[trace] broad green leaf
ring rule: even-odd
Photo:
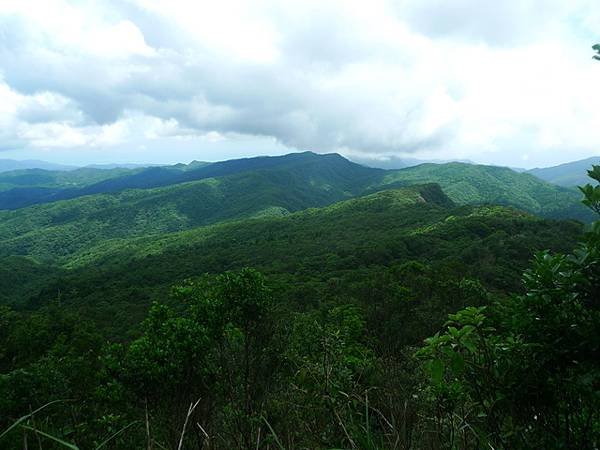
[[[451,370],[457,374],[461,374],[464,370],[465,364],[464,359],[460,353],[456,352],[454,352],[454,353],[451,360]]]
[[[442,360],[436,359],[431,362],[430,368],[432,381],[435,385],[439,385],[443,382],[444,366]]]

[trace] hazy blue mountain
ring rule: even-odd
[[[587,172],[591,167],[593,165],[600,165],[600,155],[582,160],[567,163],[556,166],[544,168],[536,168],[530,170],[527,172],[541,179],[558,185],[570,187],[585,184],[590,182],[590,178],[587,176]]]
[[[364,157],[360,158],[350,158],[355,162],[368,167],[390,170],[402,169],[404,168],[411,167],[427,163],[440,164],[444,164],[452,162],[461,162],[471,164],[475,164],[471,161],[467,160],[441,160],[437,159],[433,160],[426,160],[414,158],[390,156],[385,159],[376,159]]]
[[[159,164],[147,164],[125,163],[106,163],[104,164],[91,164],[84,166],[85,168],[100,169],[104,169],[109,170],[119,168],[131,169],[135,169],[149,167],[162,166]]]
[[[72,170],[77,168],[77,166],[58,164],[37,160],[20,160],[4,159],[0,159],[0,172],[4,172],[16,170],[31,169],[58,170],[64,171],[67,170]]]

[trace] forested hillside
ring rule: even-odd
[[[574,218],[589,222],[591,215],[579,202],[577,192],[542,182],[527,174],[520,174],[504,168],[453,163],[440,165],[424,165],[398,171],[387,171],[366,168],[350,162],[337,155],[318,156],[310,153],[280,157],[239,160],[196,166],[173,166],[169,168],[92,170],[91,177],[104,176],[105,180],[80,189],[98,189],[99,185],[110,184],[118,193],[87,195],[69,200],[57,201],[10,211],[0,211],[0,256],[27,255],[46,261],[62,260],[107,240],[159,234],[184,230],[219,222],[259,216],[282,215],[312,207],[325,206],[344,199],[397,186],[431,182],[439,183],[444,191],[457,205],[472,204],[508,205],[547,217]],[[117,186],[151,180],[151,185],[161,184],[162,177],[152,178],[149,174],[155,171],[186,178],[201,179],[154,188],[119,190]],[[67,171],[69,183],[87,179],[85,173]],[[125,170],[127,175],[118,175]]]
[[[249,171],[227,175],[152,189],[127,190],[117,194],[94,195],[11,211],[0,212],[0,255],[32,255],[44,260],[65,257],[108,239],[157,234],[182,230],[226,220],[265,215],[279,215],[312,207],[324,206],[360,193],[373,179],[371,171],[343,160],[332,165],[317,158],[308,164],[295,164],[291,170],[279,165],[272,169]]]
[[[296,290],[300,283],[311,282],[315,288],[333,278],[348,278],[342,285],[361,284],[381,268],[410,261],[435,262],[453,269],[453,273],[473,276],[496,290],[518,289],[519,275],[537,249],[569,250],[582,229],[577,223],[544,221],[524,213],[500,207],[454,207],[436,184],[423,187],[386,191],[350,200],[321,209],[312,209],[283,217],[271,216],[203,227],[184,232],[131,239],[113,239],[89,246],[62,260],[61,279],[48,284],[41,294],[29,300],[28,305],[37,307],[51,301],[59,291],[63,302],[71,302],[98,318],[103,324],[126,331],[136,321],[129,319],[115,323],[113,314],[135,314],[142,317],[149,303],[166,295],[174,282],[205,273],[216,273],[251,266],[271,275],[274,282],[281,278],[282,288]]]
[[[425,165],[394,172],[368,169],[335,155],[320,157],[313,154],[216,164],[190,169],[182,166],[167,170],[201,179],[151,188],[127,189],[0,212],[0,443],[5,449],[38,442],[45,448],[595,448],[598,438],[598,223],[591,227],[575,220],[553,220],[522,210],[535,208],[534,199],[573,192],[548,185],[529,176],[498,168],[462,164]],[[600,187],[585,187],[586,203],[593,210],[599,210]],[[508,206],[521,201],[532,208]]]
[[[46,203],[96,194],[120,192],[127,189],[145,189],[172,185],[192,181],[265,171],[278,171],[293,172],[300,176],[309,176],[314,178],[309,182],[321,184],[325,188],[331,184],[334,189],[353,191],[362,188],[367,180],[375,180],[382,171],[378,169],[369,169],[353,163],[335,154],[319,156],[310,152],[291,154],[279,157],[261,157],[233,160],[210,164],[201,162],[193,162],[188,165],[183,164],[135,169],[113,169],[109,171],[97,169],[80,169],[84,170],[94,170],[101,174],[105,174],[104,178],[83,186],[72,186],[67,182],[54,189],[47,189],[42,185],[35,185],[36,189],[30,188],[15,188],[0,194],[0,209],[14,209],[36,204]],[[55,175],[48,174],[52,178],[59,178]],[[71,179],[69,174],[67,180]]]
[[[120,168],[108,169],[86,168],[78,168],[66,171],[34,169],[7,171],[0,174],[0,192],[5,192],[5,196],[13,195],[15,191],[11,194],[5,191],[10,191],[14,189],[25,193],[27,189],[34,191],[36,187],[40,191],[45,189],[49,192],[53,190],[57,191],[61,189],[70,188],[78,188],[94,184],[109,179],[132,174],[142,169],[137,170]]]
[[[425,164],[389,173],[383,178],[383,184],[396,185],[430,182],[439,183],[450,198],[460,204],[479,204],[483,203],[509,205],[546,217],[559,218],[572,218],[588,222],[593,220],[593,215],[579,203],[580,195],[576,188],[561,187],[542,181],[529,173],[518,173],[508,168],[460,163],[449,163],[445,164]]]
[[[286,1],[92,0],[0,0],[0,450],[600,450],[600,441],[600,69],[600,43],[592,45],[600,29],[600,0],[468,0]],[[588,158],[548,167],[568,158]]]
[[[291,210],[323,205],[349,197],[397,186],[425,183],[439,183],[452,200],[459,204],[496,204],[509,205],[549,218],[569,218],[590,222],[593,217],[579,202],[579,195],[575,188],[560,187],[543,181],[527,173],[519,173],[507,168],[460,163],[426,164],[399,170],[387,170],[368,168],[351,162],[336,154],[321,155],[306,152],[274,157],[262,157],[233,160],[209,164],[196,162],[186,165],[111,170],[87,169],[65,172],[31,171],[5,173],[0,178],[0,209],[15,209],[37,204],[45,204],[68,199],[77,199],[97,194],[118,194],[131,189],[148,189],[162,187],[174,187],[186,182],[206,180],[228,180],[236,176],[249,180],[258,174],[283,181],[288,177],[295,190],[303,191],[304,199],[298,201],[298,206],[291,205]],[[280,204],[266,205],[288,209],[288,202],[284,201]],[[82,214],[87,214],[88,206],[83,199]],[[252,199],[248,205],[252,207],[256,204]],[[138,198],[146,194],[140,191]]]

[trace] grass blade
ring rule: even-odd
[[[274,439],[280,450],[285,450],[285,448],[281,443],[277,435],[273,429],[270,424],[264,416],[262,418],[268,427]]]
[[[32,431],[40,435],[56,442],[72,450],[79,450],[79,448],[75,445],[67,442],[61,439],[44,432],[40,430],[26,425],[22,425],[22,428]]]
[[[16,421],[4,431],[0,435],[0,440],[7,434],[14,429],[37,413],[49,406],[56,403],[67,401],[68,400],[56,400],[48,403],[44,405],[32,412],[20,418]]]
[[[95,450],[99,450],[112,440],[125,431],[134,425],[140,422],[139,420],[131,423],[124,427],[120,430],[115,433],[98,445]]]

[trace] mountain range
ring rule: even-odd
[[[595,341],[590,313],[583,306],[597,298],[596,261],[598,252],[583,242],[597,242],[591,215],[580,203],[582,192],[507,168],[456,162],[418,165],[396,170],[366,167],[337,155],[306,152],[279,156],[149,167],[80,168],[69,170],[24,169],[0,173],[0,408],[0,447],[22,448],[24,430],[35,432],[33,419],[21,431],[11,425],[36,414],[35,426],[44,426],[42,436],[75,448],[96,448],[114,437],[114,448],[141,448],[167,438],[178,445],[184,422],[168,425],[203,394],[216,404],[210,437],[231,428],[247,399],[240,386],[261,387],[257,410],[270,430],[279,430],[297,405],[311,404],[304,418],[289,420],[288,435],[300,424],[318,432],[300,433],[290,448],[395,448],[400,441],[395,436],[388,445],[375,444],[354,427],[357,445],[349,445],[342,429],[335,438],[318,438],[342,422],[330,418],[338,404],[347,424],[359,424],[368,416],[386,419],[371,428],[388,433],[388,417],[406,413],[409,403],[411,417],[435,409],[421,387],[437,363],[423,363],[414,353],[432,342],[465,345],[460,354],[448,346],[450,362],[441,364],[443,379],[454,381],[465,365],[462,359],[483,337],[485,354],[493,348],[499,380],[526,360],[546,365],[545,356],[576,341],[584,350]],[[543,350],[522,340],[523,326],[554,330]],[[537,371],[526,367],[500,395],[505,395]],[[235,437],[216,448],[257,448],[254,440],[243,446]],[[564,359],[561,352],[557,363],[579,367],[582,352]],[[497,341],[502,320],[515,326],[504,341]],[[435,422],[421,418],[415,429],[427,430]],[[505,406],[512,413],[514,403],[528,392],[525,388]],[[172,404],[189,385],[199,387]],[[468,326],[453,327],[448,321],[467,320]],[[413,448],[432,448],[425,437]],[[520,364],[504,364],[506,352]],[[570,310],[567,303],[585,297]],[[500,398],[494,392],[487,406]],[[312,428],[316,416],[323,424]],[[232,405],[231,394],[241,401]]]
[[[1,286],[8,292],[13,287],[14,277],[30,277],[29,288],[42,286],[34,280],[47,280],[59,272],[82,266],[103,266],[100,262],[118,255],[117,261],[128,261],[136,255],[153,254],[169,242],[188,244],[225,229],[245,229],[262,220],[275,227],[311,216],[314,208],[326,208],[317,213],[331,222],[344,222],[336,229],[351,230],[356,226],[342,217],[344,211],[363,211],[378,213],[392,206],[423,203],[444,211],[446,217],[452,208],[471,207],[491,208],[500,217],[510,217],[528,221],[529,214],[550,218],[577,219],[588,223],[592,216],[579,204],[580,196],[577,190],[548,183],[528,173],[519,173],[507,168],[461,163],[425,164],[398,170],[386,170],[366,167],[352,162],[337,154],[322,155],[305,152],[273,157],[258,157],[211,163],[196,162],[171,166],[109,169],[83,168],[66,171],[22,170],[0,174],[0,256],[13,271],[4,275],[9,285]],[[390,233],[389,224],[380,223],[371,218],[362,220]],[[436,215],[432,222],[422,222],[421,226],[432,227],[441,217]],[[458,213],[474,220],[469,209]]]
[[[285,183],[292,183],[296,188],[287,188],[288,194],[295,190],[312,192],[300,207],[318,206],[352,196],[397,186],[418,183],[439,183],[452,200],[460,204],[480,204],[485,203],[511,205],[546,217],[571,218],[587,221],[592,217],[579,203],[579,192],[574,188],[562,187],[544,181],[528,173],[520,173],[507,168],[453,162],[441,164],[428,163],[399,170],[388,170],[365,167],[347,160],[336,154],[320,155],[308,152],[272,157],[247,158],[213,163],[195,162],[170,166],[146,167],[132,169],[120,168],[106,169],[84,168],[67,171],[49,171],[33,169],[0,174],[0,209],[13,210],[28,206],[104,194],[114,194],[133,189],[151,189],[179,185],[183,183],[212,179],[218,180],[236,175],[242,178],[262,177],[277,185],[282,192],[286,191]],[[283,204],[259,205],[261,210],[265,207],[281,207],[289,210],[290,205]],[[234,197],[228,197],[229,201],[236,201]]]
[[[0,173],[0,257],[5,262],[6,272],[0,276],[5,282],[0,284],[6,294],[16,287],[15,279],[28,279],[28,296],[58,273],[81,267],[102,267],[107,260],[125,261],[156,253],[158,249],[171,248],[171,241],[184,246],[225,230],[240,230],[266,223],[277,228],[314,215],[311,211],[318,211],[320,230],[328,222],[344,224],[335,227],[343,233],[356,227],[343,217],[346,211],[356,211],[355,219],[393,234],[392,224],[369,218],[360,219],[359,210],[375,214],[400,205],[424,203],[437,210],[443,209],[443,217],[454,214],[481,221],[481,210],[495,220],[516,220],[530,222],[535,215],[545,218],[591,221],[591,215],[580,203],[578,189],[559,186],[544,181],[529,173],[520,173],[507,168],[461,163],[425,164],[398,170],[369,168],[352,162],[337,154],[322,155],[305,152],[273,157],[258,157],[212,163],[196,162],[170,166],[108,169],[82,168],[66,171],[50,171],[39,168]],[[417,229],[438,229],[441,215],[429,220],[424,208],[420,206]],[[244,235],[251,242],[257,239]]]
[[[14,170],[33,169],[56,170],[69,170],[77,168],[76,166],[67,165],[52,163],[44,161],[38,160],[22,160],[4,159],[0,159],[0,173]]]

